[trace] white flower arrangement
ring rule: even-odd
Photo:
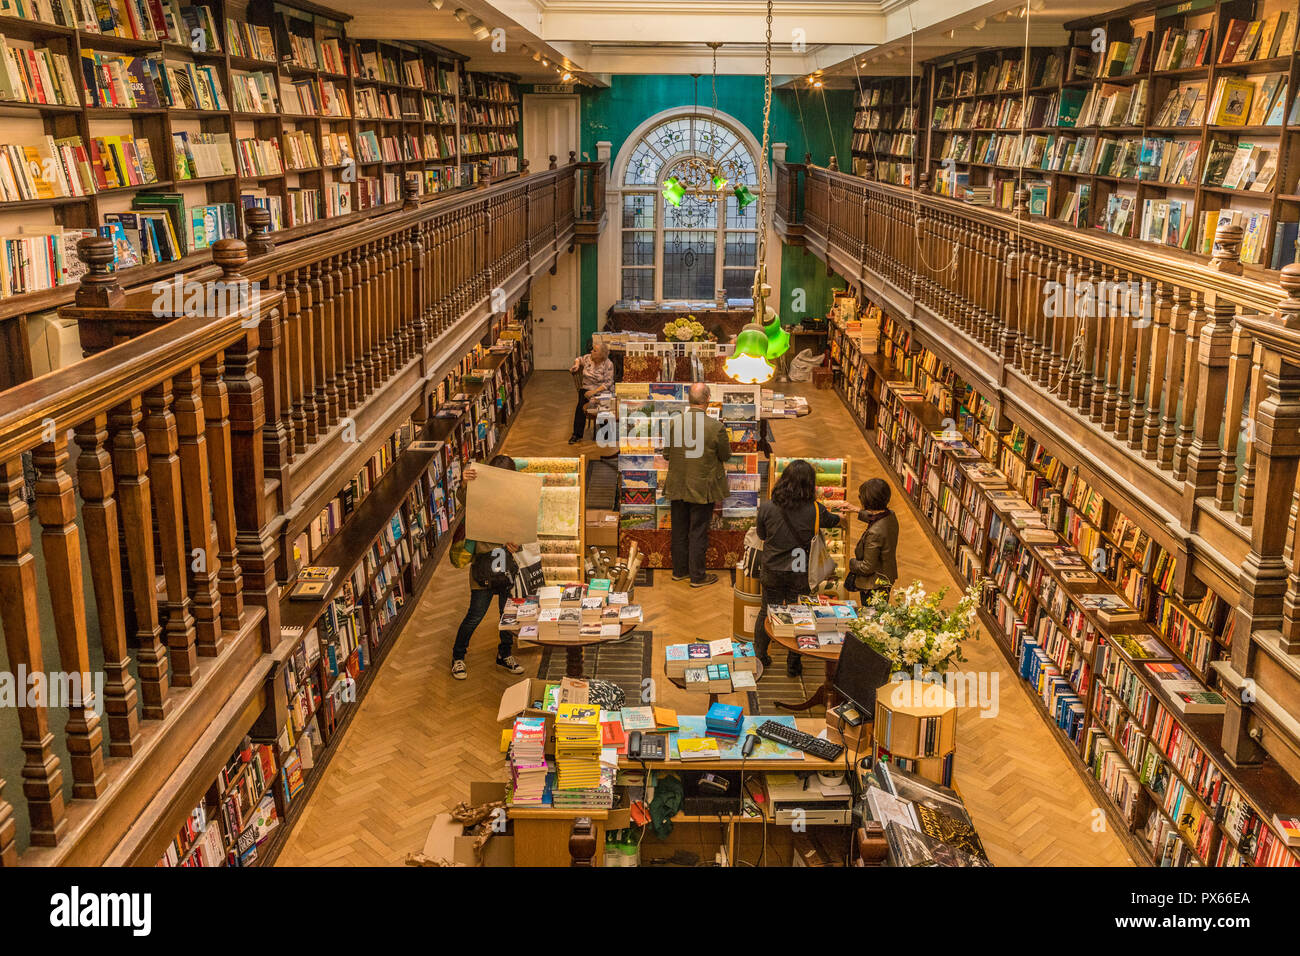
[[[942,672],[951,662],[963,662],[962,643],[970,638],[983,583],[977,583],[970,587],[952,610],[946,611],[940,606],[948,592],[947,587],[928,595],[920,581],[886,596],[882,595],[869,605],[875,612],[874,616],[860,615],[852,628],[854,635],[891,662],[897,670],[911,670],[918,664],[924,670]]]

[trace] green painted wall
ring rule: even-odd
[[[839,275],[827,275],[825,263],[816,256],[799,247],[786,246],[782,249],[781,272],[781,303],[779,311],[784,325],[797,325],[806,317],[823,318],[831,303],[833,292],[844,290],[849,284]],[[802,302],[802,309],[795,307]]]
[[[597,142],[611,142],[611,160],[616,157],[630,134],[649,117],[665,110],[696,103],[695,83],[689,75],[615,75],[608,89],[581,89],[580,151],[595,160]],[[851,91],[826,91],[824,105],[821,91],[798,91],[774,90],[769,135],[770,143],[787,143],[787,158],[798,162],[810,151],[815,162],[824,165],[833,152],[845,168],[849,163],[853,111]],[[791,289],[805,289],[808,315],[823,315],[833,286],[822,263],[798,249],[781,250],[782,318],[792,325],[803,315],[789,313]],[[717,82],[717,108],[745,125],[761,144],[764,83],[762,76],[719,76]],[[581,333],[583,342],[598,327],[598,312],[595,246],[583,250]],[[700,76],[697,101],[705,109],[712,107],[711,77]]]

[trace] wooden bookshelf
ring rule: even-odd
[[[926,532],[956,577],[987,582],[980,620],[1030,688],[1042,718],[1094,793],[1135,859],[1154,865],[1297,865],[1296,854],[1277,843],[1270,820],[1300,800],[1300,787],[1272,760],[1251,768],[1235,768],[1220,744],[1223,715],[1183,714],[1156,680],[1114,635],[1140,634],[1213,687],[1212,670],[1190,658],[1151,615],[1157,595],[1190,614],[1197,601],[1152,576],[1137,590],[1122,586],[1132,568],[1149,566],[1126,537],[1114,535],[1119,512],[1098,495],[1094,503],[1080,487],[1080,463],[1064,460],[1065,449],[1045,459],[1033,436],[1001,417],[988,399],[965,383],[929,344],[919,341],[905,323],[885,315],[873,351],[845,332],[843,321],[832,324],[832,348],[840,364],[836,385],[862,430],[905,491]],[[1116,553],[1115,562],[1088,584],[1069,580],[1042,558],[1043,543],[1031,543],[962,467],[970,462],[1001,468],[1012,489],[1024,495],[1026,479],[1045,493],[1025,496],[1055,532],[1054,545],[1076,553],[1082,527]],[[1079,599],[1083,594],[1114,593],[1148,612],[1139,620],[1109,624]],[[1200,623],[1224,649],[1221,613]],[[1154,548],[1164,548],[1158,529],[1144,528]],[[959,447],[935,434],[955,436]],[[906,388],[924,395],[908,399]]]
[[[918,159],[925,154],[919,119],[924,107],[923,77],[881,77],[860,81],[855,98],[855,113],[852,144],[852,172],[875,180],[909,187],[914,184]]]
[[[1296,115],[1296,9],[1282,0],[1195,0],[1178,6],[1146,3],[1066,24],[1071,39],[1064,47],[1028,49],[1029,71],[1018,69],[1027,52],[1019,48],[973,50],[927,63],[930,127],[925,163],[933,192],[1012,210],[1017,187],[1028,189],[1029,215],[1087,229],[1101,229],[1120,237],[1172,246],[1208,257],[1219,218],[1230,217],[1247,232],[1243,258],[1249,268],[1277,269],[1295,259],[1300,217],[1300,115]],[[1216,123],[1216,92],[1227,101],[1251,84],[1251,102],[1239,118]],[[1193,88],[1200,91],[1193,105],[1186,98]],[[1234,42],[1243,29],[1247,43]]]
[[[163,7],[170,26],[178,13],[183,22],[168,33],[141,26],[127,0],[112,0],[122,36],[101,32],[113,23],[98,16],[87,0],[47,0],[41,12],[54,22],[0,16],[0,33],[12,49],[45,48],[66,58],[75,86],[58,103],[0,101],[5,143],[45,146],[46,138],[78,137],[88,156],[93,138],[129,136],[147,145],[154,173],[116,188],[98,188],[83,195],[39,196],[0,203],[0,235],[8,240],[33,230],[54,232],[58,259],[53,270],[35,270],[6,283],[0,295],[0,316],[14,316],[60,304],[80,275],[75,253],[76,230],[97,229],[108,217],[136,212],[134,198],[147,191],[180,194],[185,212],[208,206],[216,225],[200,243],[179,235],[181,259],[204,251],[214,237],[245,234],[241,207],[256,203],[272,208],[276,240],[401,203],[403,180],[415,178],[424,194],[468,187],[519,172],[520,98],[513,77],[469,73],[462,57],[425,44],[349,39],[346,15],[311,3],[282,3],[275,0],[179,0]],[[113,86],[105,80],[106,99],[89,93],[82,64],[95,53],[123,59],[102,69],[147,70],[146,59],[204,78],[205,100],[200,103],[188,82],[150,87],[133,108],[111,105]],[[179,136],[192,142],[207,135],[228,138],[233,165],[199,175],[177,165]],[[260,141],[268,153],[278,148],[282,162],[264,168],[239,162],[243,141]],[[144,271],[123,268],[122,284],[148,280]],[[249,77],[266,98],[255,102],[241,91]],[[365,161],[358,152],[363,136],[379,148]],[[185,18],[192,15],[211,29],[190,28]]]

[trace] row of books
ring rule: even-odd
[[[221,111],[228,109],[218,69],[212,65],[165,60],[160,53],[141,56],[83,49],[81,53],[81,65],[86,106],[127,109],[164,108]]]
[[[19,201],[81,196],[129,185],[145,185],[158,181],[147,138],[136,139],[129,134],[121,136],[93,137],[88,148],[77,135],[56,139],[48,135],[30,144],[9,144],[0,146],[0,201]]]
[[[43,47],[25,48],[11,46],[4,36],[0,34],[0,100],[55,105],[80,105],[78,94],[79,85],[75,79],[66,55]]]

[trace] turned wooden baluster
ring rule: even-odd
[[[309,265],[308,280],[310,308],[309,312],[314,345],[311,357],[313,369],[313,391],[309,399],[313,409],[318,436],[323,436],[329,429],[327,390],[328,366],[332,357],[330,335],[329,306],[321,280],[321,263],[317,261]]]
[[[1238,501],[1236,516],[1238,524],[1245,525],[1251,524],[1254,513],[1254,507],[1256,471],[1256,445],[1254,441],[1254,428],[1250,427],[1246,436],[1245,456],[1241,476],[1238,485]],[[1257,343],[1252,348],[1251,359],[1250,385],[1246,415],[1249,422],[1259,422],[1259,406],[1262,395],[1262,347]]]
[[[340,290],[338,314],[340,318],[339,335],[341,352],[340,365],[340,414],[348,414],[358,405],[358,383],[356,371],[356,359],[358,352],[358,332],[356,318],[356,291],[353,284],[350,252],[344,252],[335,258],[336,287]]]
[[[244,217],[247,228],[247,245],[250,256],[259,256],[267,254],[274,250],[274,243],[270,229],[271,214],[269,210],[255,205],[244,209]]]
[[[222,638],[219,578],[220,561],[213,520],[212,484],[210,475],[200,369],[196,364],[184,370],[174,380],[174,411],[183,494],[185,526],[188,531],[189,594],[194,621],[196,650],[200,656],[215,657],[219,652]]]
[[[1150,291],[1144,288],[1142,296],[1133,296],[1128,290],[1132,289],[1131,283],[1139,281],[1136,276],[1127,275],[1128,286],[1118,285],[1117,300],[1129,304],[1123,314],[1128,336],[1132,346],[1132,364],[1126,367],[1126,380],[1131,380],[1131,396],[1126,427],[1116,436],[1133,449],[1140,449],[1142,445],[1142,429],[1146,420],[1147,387],[1149,383],[1153,321],[1150,303],[1144,302]],[[1135,298],[1139,307],[1134,310]]]
[[[81,451],[77,459],[78,489],[82,502],[82,524],[85,530],[87,553],[92,556],[90,566],[103,659],[104,687],[102,706],[107,716],[110,756],[129,757],[135,752],[140,738],[137,686],[129,667],[123,600],[123,590],[117,504],[114,494],[114,480],[108,448],[107,416],[100,414],[76,427],[76,441]]]
[[[336,425],[340,419],[339,396],[339,313],[338,290],[334,283],[332,257],[325,257],[320,264],[320,285],[322,297],[322,317],[323,339],[321,344],[324,372],[322,392],[324,422],[330,427]],[[264,341],[259,347],[265,348]],[[265,388],[267,383],[263,374]]]
[[[229,404],[232,473],[237,552],[246,603],[262,607],[265,612],[262,628],[263,650],[270,650],[280,638],[279,611],[280,593],[275,570],[277,551],[276,539],[270,527],[265,483],[263,429],[265,423],[262,381],[257,373],[257,332],[252,329],[248,335],[231,344],[226,350],[224,372]]]
[[[307,446],[314,444],[320,433],[324,431],[323,424],[317,420],[316,400],[319,340],[316,313],[318,306],[311,280],[309,266],[296,271],[296,286],[298,294],[298,320],[302,385],[301,407],[304,426],[304,441]]]
[[[366,306],[366,293],[362,282],[361,251],[359,247],[354,247],[346,253],[345,266],[349,278],[350,302],[349,306],[352,351],[349,373],[355,383],[356,401],[354,407],[364,401],[372,391],[366,373],[365,357],[368,346],[367,329],[364,313]]]
[[[1237,448],[1242,431],[1252,436],[1256,424],[1245,410],[1246,397],[1251,384],[1253,341],[1248,331],[1235,324],[1231,333],[1222,439],[1223,445],[1218,468],[1215,496],[1216,503],[1221,510],[1233,510],[1237,478]]]
[[[143,716],[147,719],[163,719],[170,711],[173,703],[168,693],[170,680],[166,649],[162,641],[156,598],[156,569],[148,451],[140,424],[142,416],[140,397],[134,397],[114,408],[109,416],[113,465],[128,574],[126,580],[130,595],[128,625],[133,631]]]
[[[1106,376],[1106,383],[1102,405],[1100,423],[1104,430],[1113,434],[1116,432],[1121,391],[1124,387],[1122,381],[1125,374],[1125,344],[1126,322],[1110,314],[1102,318],[1102,328],[1106,330],[1105,360]],[[1097,288],[1100,277],[1096,271],[1087,277],[1093,288]]]
[[[1158,462],[1160,434],[1165,393],[1169,385],[1169,345],[1172,307],[1171,288],[1168,283],[1160,282],[1156,284],[1153,307],[1150,372],[1150,394],[1146,408],[1146,419],[1143,424],[1142,449],[1144,457]]]
[[[331,292],[333,332],[333,344],[332,375],[328,395],[332,423],[336,423],[348,412],[347,361],[348,357],[347,300],[341,256],[335,255],[328,259],[327,274]]]
[[[412,230],[409,267],[410,308],[412,331],[412,351],[417,357],[423,356],[428,334],[427,323],[427,288],[424,265],[425,248],[423,244],[421,227]]]
[[[144,434],[149,456],[149,476],[155,515],[159,554],[164,574],[166,623],[164,629],[171,667],[172,685],[184,687],[193,686],[197,668],[195,620],[192,615],[186,575],[191,560],[185,546],[182,512],[182,488],[176,423],[172,410],[173,395],[170,381],[164,381],[144,394]]]
[[[1256,413],[1257,424],[1254,432],[1257,496],[1265,502],[1296,500],[1297,465],[1300,455],[1300,370],[1280,353],[1270,349],[1262,355],[1259,400]],[[1300,654],[1300,563],[1293,554],[1288,570],[1281,612],[1281,647],[1291,655]],[[1292,333],[1300,327],[1300,263],[1291,263],[1282,269],[1281,284],[1287,295],[1279,305],[1277,316],[1278,323]],[[1263,563],[1256,555],[1274,555],[1283,522],[1261,520],[1251,524],[1252,549],[1244,571]],[[1253,641],[1233,640],[1232,660],[1239,673],[1248,674]],[[1293,509],[1290,526],[1294,531],[1296,514]],[[1225,725],[1225,747],[1229,729]],[[1269,624],[1261,621],[1258,629]]]
[[[29,675],[45,672],[38,611],[35,560],[31,552],[31,526],[24,491],[24,476],[20,457],[0,462],[0,614],[9,666],[16,674],[20,669]],[[53,750],[54,738],[50,730],[46,701],[38,701],[36,706],[19,706],[17,713],[24,759],[21,775],[30,824],[30,843],[40,846],[56,846],[66,829],[62,771]],[[0,802],[0,857],[9,863],[15,856],[9,806]]]
[[[356,272],[360,294],[360,312],[359,317],[363,331],[363,347],[359,373],[365,383],[365,396],[373,394],[382,378],[375,366],[377,342],[376,334],[377,322],[377,299],[373,279],[371,250],[368,244],[354,250]]]
[[[1172,305],[1169,315],[1169,329],[1168,376],[1163,389],[1157,461],[1160,467],[1167,470],[1173,470],[1175,441],[1177,433],[1178,406],[1182,395],[1187,347],[1187,325],[1191,299],[1189,291],[1178,285],[1172,285],[1170,297]]]
[[[75,798],[93,799],[103,792],[106,782],[102,749],[102,732],[94,694],[88,643],[81,546],[73,484],[67,469],[69,457],[65,434],[39,445],[31,453],[37,476],[35,484],[37,516],[41,524],[41,543],[45,561],[44,576],[59,649],[59,667],[70,678],[64,683],[71,697],[66,703],[68,715],[63,734],[68,751]]]
[[[1200,385],[1200,341],[1207,315],[1203,307],[1204,301],[1199,292],[1190,292],[1190,306],[1187,319],[1187,344],[1184,361],[1182,396],[1179,412],[1178,434],[1174,452],[1174,477],[1179,480],[1186,480],[1189,456],[1195,433],[1196,398]]]
[[[220,595],[221,623],[224,631],[236,632],[242,623],[243,611],[242,577],[236,551],[230,424],[229,419],[229,398],[224,379],[224,355],[220,353],[201,362],[200,366],[206,443],[218,563],[218,588]],[[224,649],[226,642],[224,634],[219,638],[218,654]]]
[[[301,290],[298,270],[285,273],[283,279],[284,297],[284,349],[288,374],[285,382],[286,396],[284,406],[288,416],[286,423],[294,454],[302,454],[306,448],[306,415],[303,401],[304,389],[304,332],[301,311]]]

